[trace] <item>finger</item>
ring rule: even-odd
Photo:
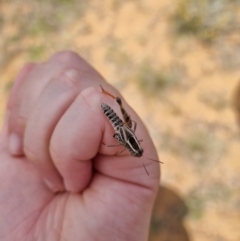
[[[140,185],[146,186],[150,188],[157,188],[159,183],[160,170],[158,161],[159,161],[157,153],[146,127],[132,108],[122,99],[124,110],[130,115],[132,120],[135,120],[136,124],[137,124],[135,134],[132,126],[132,133],[131,135],[136,137],[136,139],[141,140],[140,145],[143,150],[143,154],[138,157],[131,156],[130,149],[126,148],[125,147],[125,151],[123,146],[109,147],[106,145],[101,145],[99,152],[105,155],[99,155],[95,160],[94,164],[94,168],[104,175],[119,179]],[[115,132],[112,127],[110,121],[104,115],[106,123],[105,126],[103,142],[107,144],[117,144],[116,140],[112,136]],[[108,98],[109,105],[116,113],[122,119],[122,114],[119,106],[116,101],[111,98]],[[124,149],[124,151],[120,156],[115,154]],[[115,96],[119,96],[117,93],[110,89]],[[107,133],[111,133],[110,137]],[[109,130],[109,126],[111,129]],[[124,132],[124,126],[123,129]]]
[[[101,93],[95,89],[97,88],[88,88],[81,92],[63,116],[57,125],[54,131],[51,139],[50,148],[52,158],[55,165],[63,177],[65,186],[68,191],[77,192],[82,191],[90,182],[92,175],[92,164],[91,159],[96,155],[101,144],[103,123],[99,117],[101,113],[100,105],[101,101]]]
[[[22,80],[22,85],[16,90],[14,95],[15,97],[11,102],[11,108],[9,123],[9,150],[12,155],[23,155],[23,135],[29,114],[41,92],[53,74],[53,70],[57,71],[53,63],[45,64],[38,64],[28,76],[25,76],[25,79]],[[15,149],[11,148],[15,143]],[[45,78],[43,74],[47,74]]]
[[[10,94],[8,99],[8,103],[7,106],[8,110],[11,110],[13,107],[15,102],[17,101],[16,98],[18,94],[19,89],[22,87],[25,80],[31,72],[36,66],[36,64],[34,63],[28,63],[24,65],[24,66],[19,73],[16,78],[14,82],[13,88],[11,89]]]
[[[8,120],[7,126],[8,124],[8,131],[9,129],[10,115],[12,112],[14,108],[14,104],[17,103],[18,103],[18,94],[19,88],[20,90],[24,83],[24,82],[32,71],[36,66],[36,64],[32,63],[27,63],[22,69],[17,76],[12,89],[11,89],[7,105],[8,115]],[[9,141],[8,139],[10,153],[19,154],[23,153],[22,152],[22,143],[18,137],[15,133],[11,133],[9,136]]]
[[[50,81],[48,85],[47,85],[38,99],[28,119],[24,135],[24,151],[30,161],[33,162],[41,174],[48,186],[54,191],[59,191],[63,189],[61,174],[52,162],[49,152],[49,141],[55,127],[62,116],[69,107],[81,90],[81,76],[76,70],[72,69],[60,74],[60,75]],[[69,126],[64,131],[68,133]],[[98,89],[100,84],[95,84]],[[73,170],[77,169],[72,164]],[[73,176],[72,171],[69,175]],[[85,167],[89,167],[88,163]],[[81,186],[84,182],[80,182]],[[101,93],[98,90],[98,95]],[[78,162],[74,162],[75,165]],[[100,111],[99,104],[98,107]],[[72,127],[71,120],[70,123]]]
[[[56,124],[64,113],[74,100],[80,91],[81,86],[80,77],[81,77],[76,69],[66,70],[66,71],[50,81],[38,99],[28,119],[24,135],[24,152],[30,161],[33,162],[50,188],[54,191],[59,191],[64,189],[61,176],[51,160],[51,157],[49,151],[49,147],[50,139]]]
[[[90,65],[82,58],[77,54],[73,52],[69,51],[64,51],[54,54],[50,59],[52,62],[57,61],[58,63],[62,63],[67,66],[65,67],[68,68],[74,68],[78,70],[79,70],[80,73],[83,80],[87,78],[89,82],[93,83],[98,80],[102,81],[103,79],[103,77]],[[86,83],[83,83],[83,85],[84,87]],[[89,79],[89,76],[91,76],[91,79]]]
[[[11,146],[12,142],[18,143],[17,147],[14,152],[10,147],[9,150],[14,155],[22,155],[23,153],[22,145],[23,135],[28,117],[34,105],[41,94],[46,85],[50,82],[52,78],[60,73],[66,69],[73,68],[77,69],[81,75],[81,79],[84,80],[88,78],[88,81],[82,81],[82,89],[93,81],[101,79],[101,76],[90,66],[81,58],[76,54],[72,52],[66,51],[55,54],[52,58],[50,58],[46,63],[38,64],[30,74],[26,77],[22,84],[20,89],[17,88],[14,95],[15,97],[11,104],[11,112],[9,122],[9,135],[13,137],[10,138],[9,147]]]
[[[49,153],[49,139],[57,122],[84,86],[91,85],[93,81],[97,81],[98,76],[94,78],[95,71],[89,72],[91,68],[84,66],[83,69],[87,69],[90,76],[88,78],[87,74],[81,73],[75,69],[65,70],[55,77],[51,79],[42,91],[41,95],[38,98],[29,115],[24,134],[24,152],[27,156],[29,160],[33,162],[41,174],[48,186],[54,191],[61,191],[63,188],[61,175],[59,173],[52,162]],[[83,65],[87,65],[84,61]]]
[[[52,159],[63,178],[67,190],[74,192],[82,191],[88,185],[91,180],[94,170],[104,175],[139,184],[148,186],[152,188],[157,183],[155,179],[159,179],[159,167],[156,163],[152,164],[149,160],[145,162],[146,166],[151,174],[151,178],[147,178],[141,163],[137,158],[126,156],[117,157],[111,155],[111,149],[102,145],[102,141],[107,142],[113,140],[112,133],[114,133],[113,128],[103,114],[101,108],[103,96],[97,88],[88,88],[81,92],[59,121],[53,133],[50,144],[50,150]],[[151,152],[153,157],[156,157],[156,152],[150,139],[145,128],[140,123],[140,135],[146,136],[146,142],[145,147]],[[138,120],[137,115],[135,120]],[[99,151],[102,155],[98,154]]]
[[[152,141],[145,126],[138,116],[135,112],[114,89],[106,86],[104,94],[109,91],[110,95],[104,95],[106,96],[110,96],[107,101],[110,101],[109,106],[116,112],[117,116],[121,118],[124,121],[127,113],[130,117],[132,121],[134,120],[136,126],[136,130],[134,131],[135,127],[133,125],[130,130],[131,135],[127,135],[127,139],[123,141],[127,142],[129,137],[134,137],[138,140],[141,147],[137,148],[139,154],[140,148],[144,151],[140,156],[137,157],[131,156],[131,148],[123,147],[119,146],[110,148],[106,145],[102,145],[100,152],[105,154],[111,150],[111,156],[104,156],[100,155],[96,160],[94,164],[95,169],[104,174],[115,178],[122,179],[125,181],[147,186],[150,188],[157,187],[159,182],[159,178],[160,172],[158,161],[159,161],[156,150]],[[127,124],[123,126],[119,132],[124,132],[127,128]],[[110,143],[116,145],[116,140],[112,138]],[[121,101],[120,102],[116,100],[116,97],[120,97]],[[104,119],[109,122],[108,127],[110,123],[107,118]],[[120,155],[115,153],[121,152],[123,151]],[[105,129],[105,132],[109,132],[109,130]],[[122,101],[122,105],[120,104]]]
[[[8,129],[9,115],[9,111],[6,111],[5,118],[2,128],[0,131],[0,152],[1,152],[6,149],[7,149],[8,137]]]

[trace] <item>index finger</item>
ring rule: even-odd
[[[65,113],[59,121],[53,132],[50,143],[50,150],[53,162],[62,176],[67,190],[75,192],[82,191],[94,177],[93,173],[97,171],[99,174],[108,176],[139,184],[149,186],[156,182],[156,178],[159,179],[159,166],[149,160],[144,160],[145,165],[150,173],[150,177],[146,176],[140,159],[128,155],[118,156],[114,155],[114,151],[123,149],[117,146],[115,150],[104,145],[101,143],[112,143],[114,140],[113,136],[114,130],[108,120],[102,112],[101,104],[107,102],[114,108],[118,107],[114,100],[106,99],[101,92],[98,86],[88,88],[82,91]],[[156,159],[157,157],[155,149],[145,127],[135,113],[130,108],[131,114],[138,123],[138,133],[144,140],[144,148],[147,154]]]

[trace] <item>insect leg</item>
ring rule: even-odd
[[[125,148],[123,149],[115,154],[115,155],[119,155],[125,151],[127,149]]]
[[[148,159],[152,161],[164,164],[163,162],[156,160],[146,157]]]
[[[132,121],[130,115],[127,113],[122,104],[122,101],[120,97],[116,97],[109,92],[105,90],[102,86],[103,85],[100,85],[102,92],[102,93],[107,95],[113,98],[114,99],[115,99],[119,106],[124,120],[124,122],[130,129],[132,126]]]
[[[148,176],[149,174],[143,162],[142,163],[142,164],[147,174]]]
[[[102,86],[103,85],[100,85],[102,92],[103,93],[110,96],[111,97],[115,99],[117,98],[114,96],[109,92],[105,90]]]
[[[122,104],[122,101],[120,97],[116,97],[116,101],[118,104],[120,108],[124,121],[125,124],[130,128],[132,128],[132,121],[130,115],[127,113]]]
[[[136,122],[132,120],[130,120],[134,123],[133,132],[135,133],[137,126],[137,122]]]

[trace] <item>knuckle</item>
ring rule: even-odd
[[[74,91],[74,92],[79,90],[80,88],[81,77],[79,73],[76,69],[70,68],[72,69],[68,69],[64,70],[61,72],[51,80],[51,84],[52,88],[56,88],[57,85],[58,87],[59,85],[60,89]]]
[[[63,82],[69,86],[75,89],[77,88],[78,90],[80,87],[80,81],[81,77],[79,73],[76,69],[68,69],[64,71],[62,78]]]
[[[53,55],[54,56],[50,59],[53,59],[64,63],[68,62],[66,63],[70,62],[79,61],[80,59],[79,55],[72,51],[63,51],[59,52]]]

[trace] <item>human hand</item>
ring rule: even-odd
[[[46,62],[39,64],[27,64],[17,77],[9,98],[6,119],[0,137],[0,240],[5,241],[22,240],[26,241],[41,240],[47,241],[68,240],[74,241],[79,240],[125,240],[147,240],[152,207],[159,184],[159,167],[156,163],[144,158],[131,157],[126,151],[120,156],[113,155],[122,147],[109,147],[102,145],[103,142],[109,144],[117,144],[113,137],[114,131],[101,109],[101,103],[106,103],[114,109],[121,117],[116,101],[101,93],[100,84],[117,96],[121,95],[105,82],[99,74],[81,58],[72,52],[61,52],[56,54]],[[137,123],[136,136],[144,141],[141,144],[145,155],[157,160],[157,154],[150,137],[142,122],[133,110],[124,101],[124,106]],[[141,162],[143,161],[150,175],[146,175]]]

